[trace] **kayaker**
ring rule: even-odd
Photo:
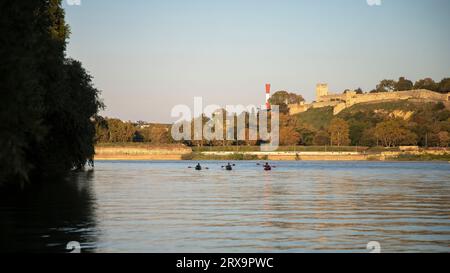
[[[272,169],[272,167],[268,164],[270,163],[266,163],[264,166],[264,170],[267,171],[271,171]]]

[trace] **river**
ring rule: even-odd
[[[168,252],[262,252],[367,252],[366,245],[372,241],[379,242],[382,252],[450,252],[450,163],[336,162],[276,162],[272,172],[265,172],[253,161],[236,162],[235,170],[228,172],[221,169],[225,162],[201,162],[210,169],[200,172],[188,168],[191,162],[113,162],[99,161],[94,171],[75,174],[65,181],[53,181],[33,192],[0,200],[0,252],[66,252],[67,243],[73,241],[80,242],[82,252],[149,252],[153,253]]]

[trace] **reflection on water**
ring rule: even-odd
[[[81,243],[85,252],[91,252],[95,247],[99,232],[96,228],[94,191],[92,189],[93,172],[88,172],[73,175],[64,181],[53,181],[43,186],[18,196],[14,195],[0,201],[0,252],[66,252],[66,246],[69,241],[75,241]]]
[[[273,172],[264,172],[253,162],[236,162],[237,169],[229,173],[220,169],[224,163],[204,162],[211,169],[200,173],[187,168],[189,162],[97,162],[95,173],[79,175],[65,182],[52,184],[32,195],[13,200],[1,200],[1,251],[49,251],[64,252],[68,241],[80,241],[84,252],[326,252],[365,252],[368,241],[380,241],[383,252],[450,252],[450,164],[442,163],[312,162],[290,162],[276,163],[277,167]]]

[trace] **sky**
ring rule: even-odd
[[[66,20],[72,30],[67,55],[72,58],[80,60],[93,77],[95,86],[102,91],[102,97],[107,107],[101,114],[105,116],[135,121],[142,120],[152,122],[174,122],[170,112],[174,106],[181,104],[193,107],[195,97],[203,97],[204,104],[231,105],[263,105],[265,98],[265,83],[271,83],[274,91],[285,90],[301,94],[309,101],[315,100],[315,85],[320,82],[328,83],[331,91],[336,92],[360,87],[370,92],[381,79],[397,79],[402,75],[414,81],[428,76],[436,80],[450,76],[450,1],[446,0],[271,0],[157,0],[135,0],[129,1],[107,0],[81,0],[81,5],[67,5],[71,0],[63,0],[66,13]],[[381,2],[380,5],[369,5],[368,2]]]

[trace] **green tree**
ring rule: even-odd
[[[360,88],[358,88],[355,90],[356,94],[364,94],[364,91]]]
[[[98,143],[105,143],[109,142],[110,136],[108,123],[107,119],[104,118],[100,116],[96,116],[98,117],[95,117],[95,127],[96,135],[95,142]]]
[[[397,82],[396,82],[393,80],[383,80],[377,85],[376,90],[376,92],[380,93],[381,92],[391,92],[395,90],[396,90]]]
[[[438,91],[439,86],[433,79],[429,78],[425,78],[416,82],[414,86],[414,89],[424,89],[432,91]]]
[[[350,128],[349,126],[350,131],[349,132],[352,146],[353,145],[361,145],[362,141],[363,134],[366,129],[370,128],[370,124],[365,120],[350,120],[352,121],[349,121]]]
[[[398,91],[405,91],[412,90],[413,88],[413,82],[409,80],[404,77],[400,77],[398,81],[395,86],[395,90]]]
[[[438,91],[442,93],[449,93],[450,91],[450,78],[444,78],[439,84],[439,86]]]
[[[290,112],[289,111],[288,105],[291,104],[297,104],[305,101],[305,99],[300,95],[299,95],[285,91],[279,91],[272,95],[272,96],[270,100],[268,101],[273,105],[278,105],[280,108],[280,113],[286,114]]]

